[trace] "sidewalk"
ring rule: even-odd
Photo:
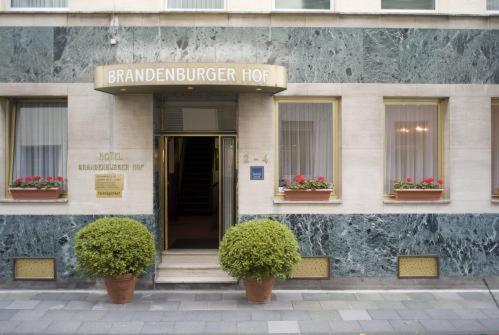
[[[138,291],[134,302],[127,305],[114,305],[106,303],[105,291],[22,291],[6,290],[0,292],[0,334],[218,334],[377,334],[499,334],[499,310],[488,291],[483,290],[367,291],[276,291],[271,303],[264,305],[251,305],[246,302],[243,291]],[[499,290],[493,293],[499,299]]]

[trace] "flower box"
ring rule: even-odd
[[[442,195],[443,189],[394,189],[396,200],[409,201],[433,201],[440,200]]]
[[[329,201],[332,189],[310,189],[306,190],[294,189],[284,189],[284,199],[290,201]]]
[[[9,188],[11,195],[14,200],[54,200],[60,198],[60,188],[48,188],[44,189],[32,188]]]

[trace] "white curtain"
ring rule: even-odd
[[[492,109],[492,193],[499,193],[499,106],[493,106]]]
[[[328,10],[331,8],[330,3],[331,5],[331,0],[275,0],[275,9],[309,9]]]
[[[11,0],[11,7],[14,8],[67,8],[67,0]]]
[[[15,126],[13,176],[14,179],[37,175],[43,177],[50,176],[52,177],[61,176],[66,179],[67,153],[67,108],[66,104],[60,103],[19,103],[15,115]]]
[[[487,10],[499,10],[499,0],[487,0]]]
[[[319,176],[323,176],[332,183],[332,104],[328,103],[279,103],[279,153],[280,185],[284,179],[292,180],[299,173],[304,174],[306,178],[310,178]]]
[[[167,4],[168,8],[179,9],[224,9],[224,0],[167,0]]]
[[[438,110],[436,105],[386,105],[386,144],[387,148],[386,157],[386,162],[387,170],[385,184],[385,189],[388,193],[392,193],[392,184],[394,179],[404,179],[408,176],[417,182],[426,177],[433,177],[438,178]]]

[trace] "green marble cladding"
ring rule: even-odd
[[[76,271],[75,267],[76,261],[74,251],[74,237],[79,229],[99,218],[117,215],[0,215],[0,278],[12,278],[12,257],[56,257],[57,278],[61,279],[76,278],[80,276]],[[135,219],[146,225],[158,240],[157,225],[154,215],[136,215],[127,216]],[[144,276],[151,279],[155,271],[152,266]],[[160,243],[156,242],[157,248]]]
[[[499,214],[355,214],[347,215],[284,214],[282,215],[240,215],[239,222],[259,217],[271,217],[284,223],[292,229],[297,237],[302,254],[308,256],[326,255],[331,257],[332,277],[381,277],[396,276],[398,255],[438,255],[440,259],[441,276],[499,276]]]
[[[93,65],[114,63],[199,61],[265,63],[285,65],[289,71],[289,81],[295,83],[417,83],[440,84],[499,84],[499,30],[446,29],[327,28],[299,27],[124,27],[117,28],[101,27],[0,27],[0,82],[92,82]],[[119,43],[114,46],[108,42],[116,31]]]

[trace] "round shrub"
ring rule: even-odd
[[[127,274],[133,274],[138,275],[153,263],[155,251],[154,246],[154,240],[151,234],[145,226],[138,221],[128,218],[103,218],[95,221],[80,229],[75,238],[75,250],[77,258],[77,266],[79,270],[85,273],[91,278],[100,277],[118,277]]]
[[[258,219],[241,223],[229,229],[225,235],[220,245],[219,256],[221,268],[234,278],[254,278],[259,281],[263,278],[271,276],[282,279],[289,278],[293,267],[301,260],[297,241],[292,231],[283,224],[277,221],[269,219]]]

